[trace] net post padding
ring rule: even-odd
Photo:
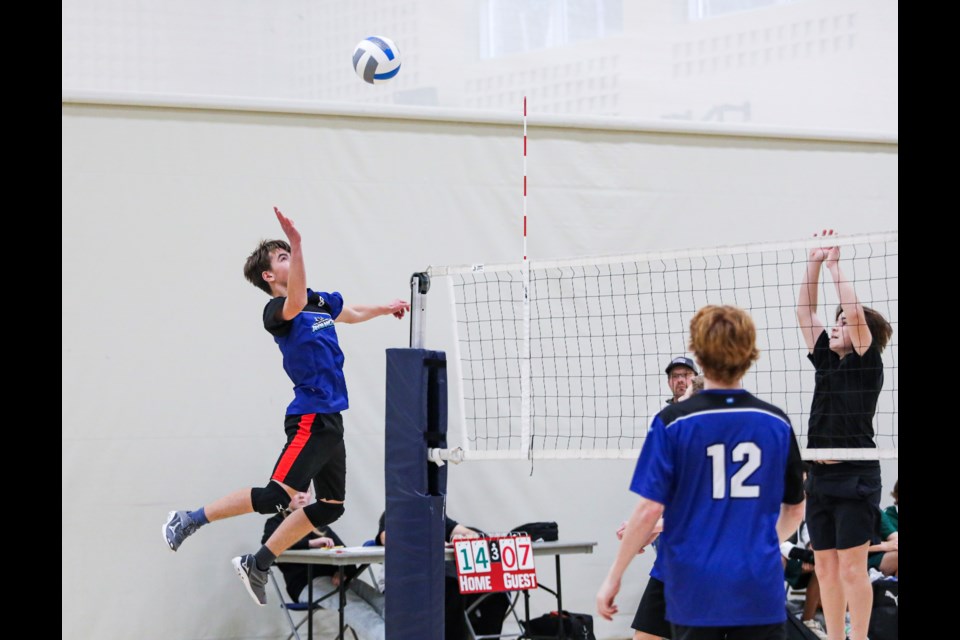
[[[385,485],[386,505],[385,528],[390,541],[386,546],[384,574],[390,583],[385,592],[386,640],[415,640],[444,637],[444,529],[447,470],[428,461],[428,452],[430,448],[446,447],[447,409],[446,358],[443,352],[420,349],[387,349],[385,444]]]

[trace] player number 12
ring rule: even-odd
[[[749,485],[745,483],[760,466],[762,453],[760,448],[754,443],[749,441],[737,444],[733,449],[731,454],[732,462],[745,462],[730,478],[730,490],[729,494],[731,498],[757,498],[760,494],[760,487],[756,485]],[[712,498],[717,499],[724,499],[726,495],[726,447],[722,442],[707,447],[707,454],[712,460],[712,471],[713,485]]]

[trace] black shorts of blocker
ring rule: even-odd
[[[693,627],[678,625],[673,625],[673,640],[786,640],[786,631],[784,622],[766,625],[737,626],[725,627]]]
[[[287,415],[285,419],[286,444],[274,468],[271,478],[298,491],[307,491],[311,480],[314,485],[317,499],[343,501],[345,497],[346,456],[343,435],[343,421],[340,413],[320,414]]]
[[[841,463],[834,465],[815,465],[807,479],[806,520],[813,550],[850,549],[872,541],[879,535],[881,484],[880,469],[857,469]]]
[[[664,592],[664,583],[651,575],[642,596],[632,625],[632,629],[663,638],[672,638],[672,631],[670,623],[666,620],[666,604]]]

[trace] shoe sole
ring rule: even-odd
[[[246,590],[252,599],[257,605],[262,607],[266,605],[266,603],[261,602],[252,589],[248,576],[241,565],[242,557],[239,556],[232,559],[232,563]]]
[[[162,534],[164,542],[167,545],[171,552],[176,552],[176,550],[170,542],[167,537],[167,529],[170,523],[175,516],[177,512],[175,511],[170,511],[167,520],[164,524],[162,528]]]

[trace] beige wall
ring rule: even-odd
[[[408,275],[429,265],[516,261],[520,250],[521,168],[520,125],[269,113],[63,104],[62,113],[62,637],[67,638],[282,638],[282,613],[273,605],[257,610],[240,588],[228,560],[259,545],[261,520],[258,515],[212,524],[171,555],[159,533],[167,510],[197,507],[235,488],[265,483],[283,441],[281,418],[291,394],[277,351],[259,323],[266,296],[242,280],[242,261],[260,239],[280,235],[271,211],[276,204],[296,221],[303,234],[309,283],[315,288],[340,290],[348,302],[378,302],[408,295]],[[605,254],[801,238],[826,225],[851,234],[898,228],[898,144],[720,136],[541,126],[530,129],[529,176],[530,254],[541,258]],[[564,607],[592,613],[593,597],[615,549],[614,530],[634,503],[626,488],[633,464],[628,461],[543,461],[533,465],[500,462],[465,464],[450,471],[451,516],[495,531],[529,520],[558,520],[563,537],[600,540],[597,554],[565,562]],[[371,537],[383,504],[384,349],[408,344],[408,323],[387,318],[339,329],[353,407],[345,414],[349,463],[347,512],[335,528],[351,544]],[[625,614],[612,625],[598,624],[599,637],[624,636],[650,564],[646,555],[629,572],[621,602]],[[896,478],[896,462],[885,466],[885,480]]]

